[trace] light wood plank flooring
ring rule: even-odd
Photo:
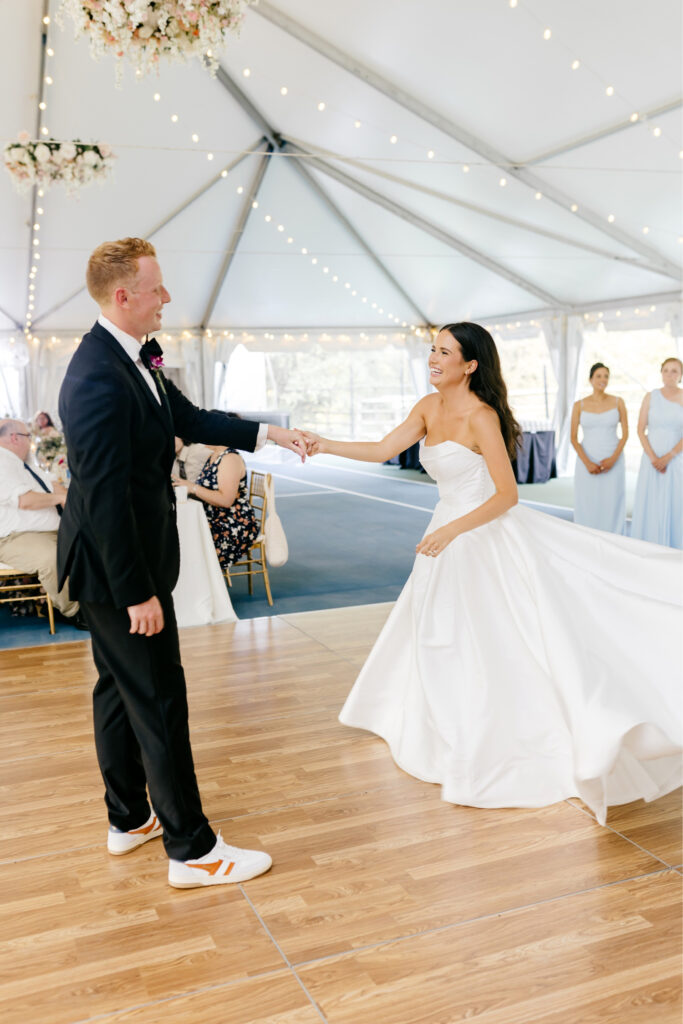
[[[107,856],[105,815],[91,732],[90,695],[95,676],[88,643],[4,651],[0,658],[0,1020],[7,1024],[305,1024],[451,1024],[475,1019],[483,1024],[677,1024],[681,1018],[680,960],[681,792],[649,805],[638,803],[611,811],[607,828],[601,828],[578,799],[540,810],[477,810],[444,804],[437,788],[403,775],[377,737],[339,725],[336,714],[391,606],[383,605],[292,615],[182,631],[181,640],[190,698],[193,745],[206,812],[231,843],[266,847],[275,859],[270,874],[235,887],[175,892],[167,886],[163,844],[154,841],[123,859]]]

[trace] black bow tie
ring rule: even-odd
[[[140,348],[140,358],[144,366],[148,369],[152,369],[152,358],[161,359],[163,356],[163,352],[156,338],[149,338]]]

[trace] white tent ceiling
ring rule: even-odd
[[[165,317],[167,328],[387,326],[585,308],[612,301],[675,294],[681,261],[681,9],[678,0],[651,0],[646,8],[632,0],[522,0],[512,9],[509,0],[270,0],[248,10],[240,36],[227,42],[216,79],[197,63],[162,66],[158,75],[137,81],[128,68],[117,90],[113,59],[92,60],[86,40],[74,41],[70,19],[62,31],[55,23],[57,0],[48,3],[49,25],[42,43],[44,0],[0,0],[0,72],[5,102],[0,113],[0,135],[7,143],[23,129],[36,133],[40,95],[47,104],[41,120],[52,138],[110,142],[117,156],[114,179],[70,198],[56,186],[41,201],[44,215],[32,218],[34,196],[17,194],[7,173],[0,175],[0,330],[24,326],[33,219],[41,225],[34,330],[80,331],[94,319],[95,307],[82,286],[87,255],[101,240],[133,234],[153,239],[173,298]],[[224,179],[219,172],[239,161]]]

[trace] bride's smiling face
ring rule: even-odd
[[[448,384],[455,384],[460,383],[473,372],[477,365],[475,360],[465,361],[460,345],[449,331],[444,330],[438,334],[432,346],[428,363],[430,372],[430,383],[438,389]]]

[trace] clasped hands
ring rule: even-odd
[[[299,456],[303,463],[306,458],[320,453],[323,440],[320,436],[310,431],[296,428],[291,429],[277,426],[270,426],[268,430],[268,438],[273,441],[281,447],[289,449]]]
[[[610,457],[597,462],[590,462],[587,466],[588,472],[593,475],[597,475],[608,471],[612,469],[616,461],[614,457]]]

